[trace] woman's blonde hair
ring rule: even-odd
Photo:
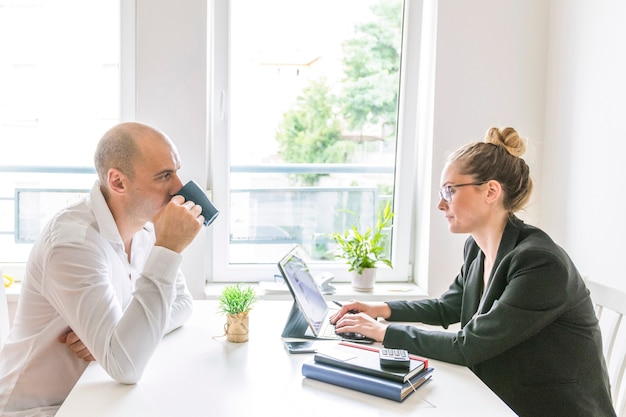
[[[454,164],[459,173],[473,176],[476,181],[496,180],[500,183],[504,192],[503,204],[505,209],[512,213],[522,210],[529,201],[533,185],[528,165],[521,157],[525,152],[526,148],[525,140],[521,138],[515,129],[508,127],[501,129],[492,126],[487,132],[483,142],[472,143],[462,147],[449,156],[448,162]]]

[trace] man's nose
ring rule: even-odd
[[[173,195],[177,192],[183,187],[183,183],[179,176],[177,175],[175,175],[175,180],[172,184],[172,189],[173,187],[171,194]]]

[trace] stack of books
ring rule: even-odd
[[[314,360],[303,364],[302,371],[303,376],[313,379],[355,390],[399,402],[403,401],[430,378],[434,369],[428,366],[428,360],[410,354],[410,365],[408,370],[391,370],[380,366],[379,348],[371,346],[347,342],[342,342],[334,347],[316,352]]]

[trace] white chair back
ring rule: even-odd
[[[4,286],[4,279],[0,287],[0,349],[1,349],[8,334],[9,330],[9,316],[7,303],[6,294]],[[2,272],[0,270],[0,277],[2,276]]]
[[[602,333],[604,353],[607,363],[614,406],[618,417],[626,417],[626,384],[624,376],[626,365],[626,321],[623,317],[626,313],[626,292],[621,291],[593,281],[588,281],[587,285],[591,293],[592,299],[596,307],[596,313],[600,322],[600,326]]]

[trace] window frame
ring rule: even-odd
[[[422,1],[404,0],[403,32],[397,131],[398,139],[396,147],[396,183],[394,189],[394,227],[392,235],[392,260],[394,268],[380,267],[376,279],[381,282],[413,282],[413,257],[415,250],[415,209],[416,183],[418,168],[418,160],[417,109],[418,103],[417,90],[419,71],[420,39],[422,22],[421,15]],[[228,109],[229,87],[229,27],[230,15],[229,0],[214,0],[209,7],[208,53],[208,93],[209,123],[208,130],[210,149],[209,186],[212,186],[212,198],[218,207],[229,207],[229,151],[228,140],[229,126]],[[267,264],[228,265],[228,242],[230,218],[227,209],[222,209],[221,218],[213,224],[209,240],[211,244],[207,250],[209,259],[208,282],[261,281],[271,279],[278,271],[276,264],[279,259]],[[336,281],[345,282],[350,279],[345,262],[322,262],[310,261],[312,272],[330,271],[335,277]]]

